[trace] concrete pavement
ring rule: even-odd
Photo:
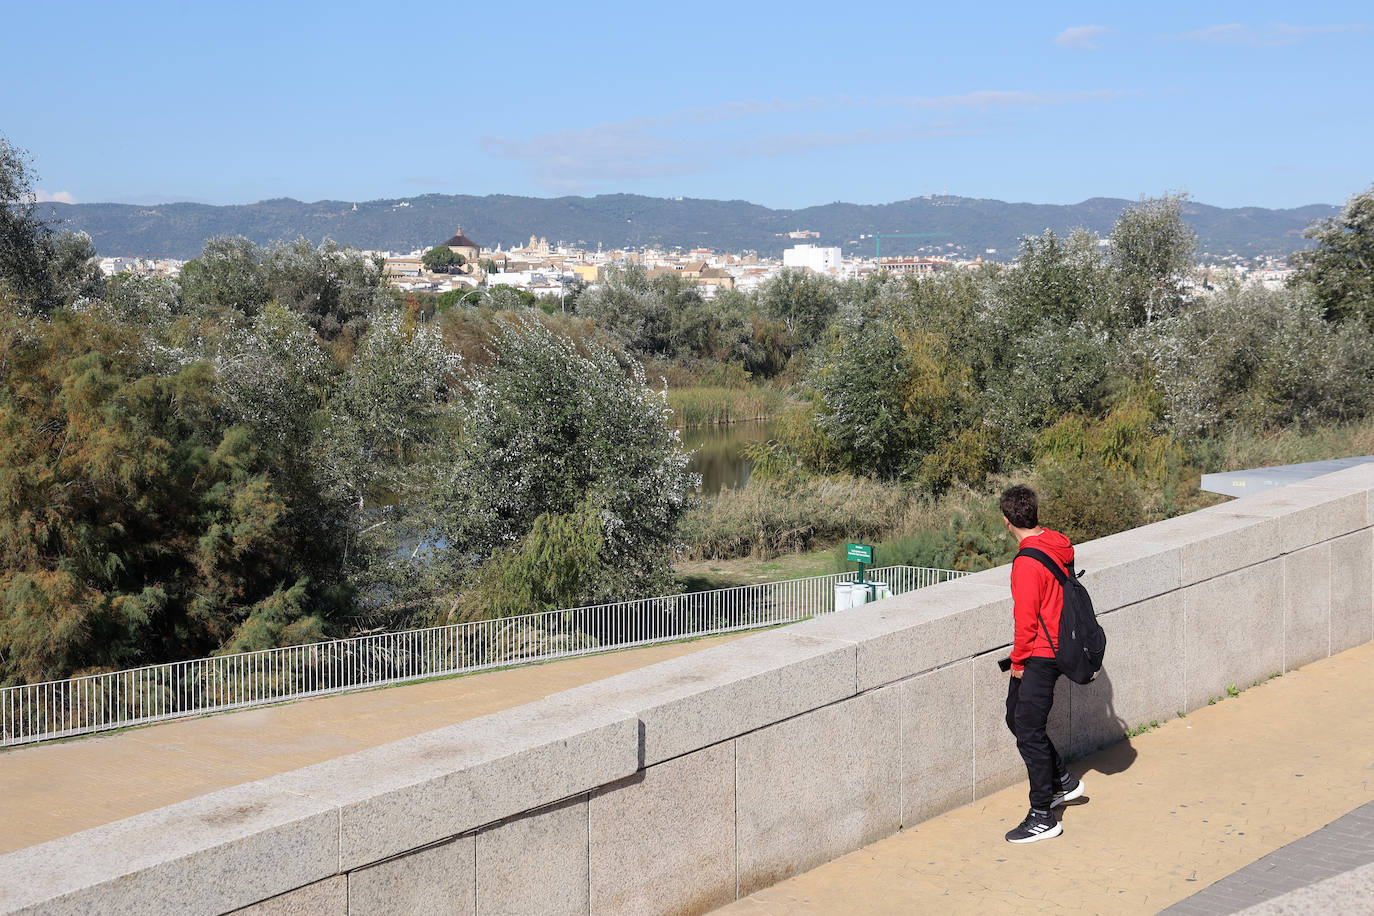
[[[572,687],[704,649],[738,637],[734,635],[595,655],[401,686],[309,699],[270,707],[181,720],[112,733],[0,751],[0,854],[12,851],[205,794],[534,701]]]
[[[742,916],[770,914],[1053,913],[1155,914],[1374,801],[1374,644],[1366,644],[1263,683],[1070,765],[1088,784],[1084,798],[1062,809],[1062,837],[1026,846],[1007,845],[1002,835],[1024,816],[1027,806],[1025,782],[923,823],[720,909],[718,913]],[[1368,897],[1342,912],[1374,912]],[[1230,912],[1229,898],[1218,898],[1210,912]]]

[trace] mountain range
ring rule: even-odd
[[[484,247],[523,245],[532,235],[591,249],[633,247],[700,248],[774,256],[798,242],[841,247],[846,255],[873,253],[873,233],[881,234],[884,255],[935,250],[1007,260],[1015,256],[1019,238],[1052,229],[1061,235],[1079,226],[1104,236],[1130,200],[1095,197],[1073,205],[1017,203],[952,196],[928,196],[879,205],[836,203],[799,209],[772,209],[740,200],[666,199],[624,194],[538,198],[503,195],[475,196],[429,194],[410,198],[361,202],[325,201],[307,203],[284,197],[241,206],[176,203],[151,206],[108,203],[41,205],[60,227],[90,233],[101,255],[193,258],[207,239],[220,235],[243,235],[260,244],[303,236],[317,243],[328,237],[343,245],[376,250],[407,251],[442,243],[458,229]],[[1199,251],[1211,255],[1285,255],[1307,244],[1301,232],[1314,221],[1339,212],[1333,205],[1312,205],[1291,209],[1221,208],[1185,200],[1184,218],[1199,236]],[[795,232],[815,233],[797,240],[788,236]],[[925,234],[918,238],[895,237],[899,233]]]

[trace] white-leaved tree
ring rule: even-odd
[[[640,365],[596,344],[576,345],[529,315],[512,317],[497,334],[490,364],[466,375],[460,413],[461,433],[453,448],[446,507],[441,520],[445,562],[455,573],[473,575],[485,565],[504,564],[502,575],[473,578],[497,591],[524,588],[509,578],[563,565],[545,555],[560,548],[577,553],[582,574],[564,577],[567,585],[557,593],[542,591],[543,603],[565,605],[655,594],[671,586],[670,559],[677,545],[677,527],[696,482],[678,432],[667,425],[666,394],[648,389]],[[480,601],[467,614],[518,610]],[[532,559],[528,564],[510,562],[520,553]]]

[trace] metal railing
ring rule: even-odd
[[[834,611],[834,584],[855,579],[854,572],[814,577],[381,634],[177,662],[0,689],[0,746],[9,746],[356,689],[783,624]],[[894,596],[966,574],[961,572],[905,566],[870,569],[869,578],[887,582]]]

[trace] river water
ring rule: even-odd
[[[683,443],[688,450],[695,450],[691,460],[690,469],[702,475],[701,494],[713,497],[725,488],[740,488],[748,481],[753,465],[744,452],[748,445],[767,441],[775,432],[777,425],[775,419],[722,425],[696,427],[683,431]]]

